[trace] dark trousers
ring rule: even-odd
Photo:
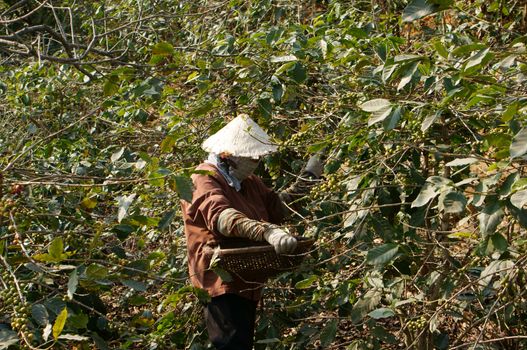
[[[205,319],[210,341],[219,350],[251,350],[253,346],[257,302],[242,297],[234,294],[225,294],[220,296],[211,298],[211,301],[205,307],[204,311]]]

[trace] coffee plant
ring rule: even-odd
[[[275,1],[271,0],[137,1],[3,0],[0,9],[0,349],[208,349],[201,306],[210,296],[188,283],[185,241],[179,203],[192,197],[191,173],[206,156],[199,144],[238,113],[248,113],[272,135],[280,150],[264,159],[256,172],[276,191],[292,184],[309,155],[319,153],[325,161],[323,181],[311,190],[287,225],[298,234],[316,238],[315,246],[297,271],[284,273],[268,282],[258,312],[255,349],[526,349],[527,339],[527,160],[527,5],[525,1],[467,0]]]

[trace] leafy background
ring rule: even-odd
[[[308,155],[322,150],[327,158],[323,182],[308,195],[304,209],[289,224],[297,233],[317,238],[317,245],[297,272],[286,273],[269,282],[259,312],[256,349],[526,349],[526,270],[527,183],[526,52],[527,6],[524,1],[442,0],[382,1],[154,1],[0,0],[0,164],[1,168],[0,247],[0,349],[207,349],[200,304],[209,296],[188,284],[179,200],[191,198],[190,174],[205,155],[199,144],[237,113],[248,113],[271,133],[280,147],[257,171],[277,191],[292,182]]]

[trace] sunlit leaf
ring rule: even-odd
[[[456,166],[463,166],[467,165],[472,164],[478,161],[478,159],[471,157],[467,157],[469,158],[458,158],[445,164],[447,166],[453,167]]]
[[[488,48],[481,50],[467,60],[465,67],[466,71],[473,67],[474,67],[483,63],[489,58],[490,54],[490,50],[491,49]]]
[[[68,314],[67,308],[65,307],[58,315],[53,325],[52,332],[54,338],[57,339],[61,333],[65,325]]]
[[[431,1],[427,0],[413,0],[404,9],[402,14],[402,18],[403,22],[411,22],[415,20],[419,19],[439,11],[440,7],[436,5]]]
[[[391,114],[392,110],[392,106],[389,106],[389,107],[383,110],[379,110],[372,113],[371,117],[368,120],[368,126],[370,126],[376,123],[384,121]]]
[[[283,56],[275,56],[271,57],[270,62],[275,63],[289,62],[296,61],[298,60],[296,56],[292,55],[287,55]]]
[[[514,136],[510,148],[510,157],[513,158],[520,157],[526,154],[527,152],[527,127],[522,129]]]
[[[10,348],[10,346],[18,343],[19,341],[17,334],[18,333],[9,329],[1,328],[0,331],[0,349],[6,349]]]
[[[434,124],[437,119],[439,119],[439,118],[443,112],[443,111],[441,108],[434,113],[428,114],[428,115],[424,120],[421,126],[421,131],[425,132],[430,126]]]
[[[421,189],[421,190],[416,199],[412,202],[411,207],[420,207],[425,205],[438,195],[439,193],[437,190],[436,186],[428,182],[426,182]]]
[[[516,207],[520,209],[522,209],[525,204],[527,204],[527,189],[524,189],[513,194],[510,199],[511,203]]]
[[[366,112],[375,112],[384,111],[390,108],[391,108],[391,104],[389,100],[380,98],[378,99],[373,99],[363,103],[359,106],[359,108]]]
[[[77,288],[79,280],[78,281],[78,276],[77,269],[74,269],[69,276],[67,287],[68,287],[67,291],[67,295],[70,300],[72,300]]]
[[[117,197],[118,203],[118,212],[117,219],[119,223],[128,215],[128,210],[130,206],[134,200],[137,194],[133,193],[127,196],[121,196]]]

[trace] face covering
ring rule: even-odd
[[[230,156],[228,160],[232,161],[233,165],[229,167],[229,174],[233,176],[241,182],[251,175],[257,167],[259,162],[257,159],[248,158],[244,157],[234,157]]]

